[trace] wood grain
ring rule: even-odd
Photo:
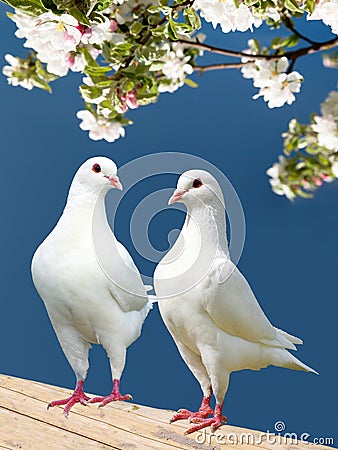
[[[161,410],[128,402],[114,402],[100,409],[95,404],[87,406],[77,405],[72,408],[68,419],[64,418],[61,407],[52,408],[47,411],[47,405],[52,400],[61,399],[70,395],[70,390],[33,381],[16,378],[0,374],[0,449],[14,450],[19,449],[29,450],[50,449],[64,450],[76,449],[155,450],[222,450],[230,447],[235,450],[269,449],[321,450],[333,448],[324,446],[299,442],[295,443],[288,439],[274,443],[268,441],[266,437],[261,439],[262,432],[226,425],[222,426],[213,436],[210,431],[186,436],[184,432],[190,425],[187,421],[168,424],[173,412],[169,410]],[[250,442],[243,435],[252,437]],[[229,439],[227,446],[225,439]]]

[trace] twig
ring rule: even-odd
[[[242,67],[248,64],[247,62],[241,62],[239,63],[226,63],[214,64],[203,66],[193,66],[193,71],[197,71],[201,74],[202,74],[207,71],[225,69],[237,69]]]
[[[320,45],[320,43],[316,42],[300,33],[299,31],[295,29],[292,23],[292,20],[287,16],[283,16],[282,18],[283,24],[284,22],[285,27],[291,31],[301,39],[305,41],[314,46]]]
[[[311,54],[332,48],[338,46],[338,37],[334,37],[336,38],[320,43],[316,43],[310,46],[301,48],[297,50],[291,51],[286,52],[283,54],[276,55],[252,54],[244,52],[234,51],[213,46],[206,44],[188,41],[181,39],[174,41],[180,43],[185,46],[202,50],[218,54],[240,58],[247,58],[251,60],[263,59],[268,60],[277,60],[284,56],[291,60],[296,59],[302,56],[306,55]]]

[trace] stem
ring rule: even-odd
[[[292,72],[295,64],[296,63],[296,59],[292,59],[290,62],[289,66],[286,73],[288,73],[288,74]]]
[[[314,46],[320,45],[320,43],[316,42],[300,33],[299,31],[294,28],[292,20],[287,16],[283,16],[282,18],[283,24],[284,22],[285,27],[291,31],[301,39],[305,41]]]
[[[277,60],[284,56],[290,59],[296,59],[302,56],[315,53],[335,47],[338,45],[338,36],[330,40],[320,43],[315,43],[309,46],[301,48],[297,50],[285,52],[284,54],[274,55],[255,54],[255,55],[249,53],[230,50],[216,47],[206,44],[196,42],[192,42],[181,39],[174,41],[188,47],[195,48],[213,53],[229,56],[240,58],[247,58],[253,60],[259,59],[272,60]]]

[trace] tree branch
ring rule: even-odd
[[[203,66],[193,66],[193,71],[198,71],[201,75],[205,72],[208,71],[224,69],[237,69],[242,67],[248,64],[249,63],[243,62],[239,62],[241,63],[226,63],[214,64]]]
[[[338,36],[328,41],[319,43],[315,43],[309,46],[301,48],[300,49],[286,52],[283,54],[276,55],[276,54],[271,55],[257,54],[254,55],[249,53],[244,52],[234,51],[196,42],[187,41],[183,39],[176,40],[172,42],[177,42],[187,47],[195,48],[213,53],[240,58],[247,58],[253,60],[261,59],[270,60],[277,60],[284,56],[291,60],[296,59],[302,56],[311,54],[332,48],[338,46]]]

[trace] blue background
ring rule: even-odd
[[[255,92],[250,80],[244,80],[238,71],[217,71],[194,77],[199,83],[198,90],[185,87],[175,94],[163,94],[157,104],[141,108],[129,115],[136,123],[127,129],[126,137],[112,144],[89,141],[87,133],[80,130],[76,112],[84,108],[76,90],[82,76],[73,74],[54,83],[52,96],[37,89],[31,92],[8,86],[5,77],[0,76],[1,119],[0,123],[1,141],[1,300],[0,330],[1,346],[0,372],[62,386],[73,387],[74,377],[54,334],[43,305],[31,283],[30,262],[35,249],[55,224],[64,206],[69,184],[78,166],[86,159],[96,154],[108,155],[120,166],[138,157],[155,152],[172,151],[191,153],[206,159],[223,171],[233,184],[243,204],[247,227],[246,243],[239,267],[251,284],[263,308],[273,324],[303,338],[304,346],[300,347],[297,356],[320,372],[320,376],[275,368],[254,372],[244,371],[233,374],[224,407],[230,424],[270,431],[277,420],[285,421],[288,432],[309,433],[312,437],[335,436],[337,441],[337,248],[338,215],[336,183],[324,186],[311,201],[297,199],[293,204],[271,192],[265,171],[276,159],[282,148],[281,134],[293,116],[306,123],[311,113],[319,110],[319,104],[336,85],[337,71],[321,67],[320,56],[304,57],[295,67],[306,77],[301,91],[292,107],[269,110],[262,100],[252,101],[251,97]],[[199,407],[201,389],[181,359],[155,307],[145,323],[142,336],[129,350],[120,391],[133,393],[135,402],[161,408]],[[95,346],[91,353],[91,364],[85,391],[103,394],[110,392],[111,384],[108,361],[102,348]],[[150,239],[161,251],[167,247],[167,234],[173,228],[179,228],[183,219],[182,212],[161,212],[150,225]],[[7,8],[0,5],[1,62],[5,53],[24,56],[23,42],[14,37],[15,26],[5,15]],[[129,206],[116,223],[116,236],[127,246],[143,273],[151,275],[155,266],[138,255],[130,242],[128,222],[132,210]],[[231,48],[244,49],[251,33],[226,35],[207,27],[210,44]],[[159,187],[175,187],[177,176],[154,177],[153,182],[139,183],[129,201],[131,206]],[[331,37],[329,30],[311,22],[305,29],[312,29],[314,38],[327,39]],[[256,35],[267,43],[268,31],[262,27]]]

